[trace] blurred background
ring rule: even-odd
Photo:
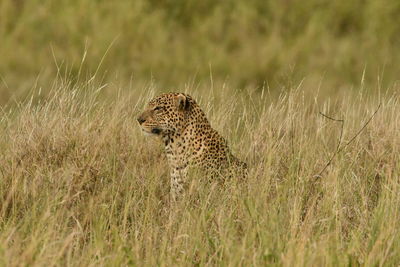
[[[103,83],[116,84],[118,88],[131,88],[135,84],[153,83],[167,90],[184,86],[206,86],[225,83],[240,90],[247,87],[258,88],[268,87],[272,91],[302,82],[328,93],[362,87],[366,90],[374,90],[379,87],[394,91],[398,84],[400,69],[400,1],[396,0],[239,0],[216,1],[212,0],[56,0],[0,0],[0,105],[23,97],[33,89],[48,90],[58,75],[71,81],[87,80],[94,76]]]

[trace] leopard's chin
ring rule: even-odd
[[[152,134],[159,135],[161,132],[161,130],[157,128],[153,128],[151,131]]]
[[[162,132],[161,129],[157,128],[148,129],[144,128],[142,128],[142,131],[144,135],[149,136],[159,136],[161,133]]]

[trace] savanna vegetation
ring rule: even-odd
[[[400,261],[400,181],[399,177],[400,123],[399,86],[400,4],[396,1],[361,0],[351,1],[257,1],[180,1],[136,0],[100,1],[0,0],[0,264],[6,266],[144,266],[226,265],[231,266],[276,265],[293,266],[349,265],[397,266]],[[211,123],[229,142],[234,154],[249,164],[249,174],[246,180],[231,179],[221,183],[208,182],[200,173],[191,173],[183,199],[174,205],[170,203],[168,166],[160,144],[156,139],[143,136],[136,122],[136,117],[151,97],[165,91],[183,91],[192,95],[204,109]]]

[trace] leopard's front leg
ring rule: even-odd
[[[171,166],[170,174],[171,182],[171,198],[173,201],[177,201],[183,193],[184,189],[184,182],[186,181],[187,171],[187,166],[174,166],[176,167]]]

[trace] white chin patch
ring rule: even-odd
[[[151,136],[152,137],[157,136],[157,135],[146,131],[142,129],[142,132],[144,136]]]

